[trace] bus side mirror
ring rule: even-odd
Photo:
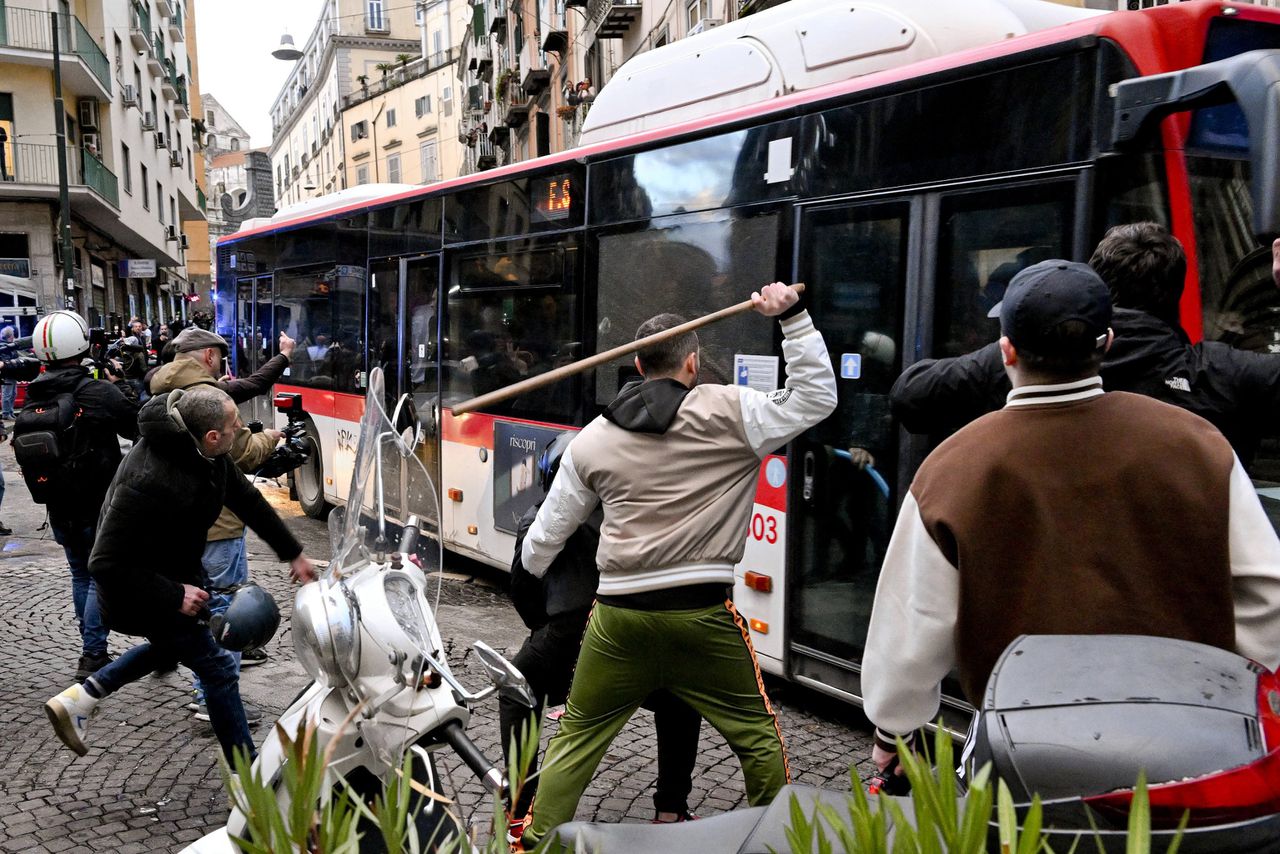
[[[1173,113],[1236,102],[1244,113],[1248,127],[1254,235],[1266,246],[1280,233],[1280,49],[1250,51],[1230,58],[1174,72],[1126,80],[1111,86],[1111,94],[1114,100],[1111,140],[1113,148],[1122,148],[1138,139],[1159,120]]]

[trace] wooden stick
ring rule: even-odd
[[[481,409],[545,386],[646,348],[678,337],[719,320],[752,310],[753,302],[749,299],[742,302],[677,326],[588,357],[480,396],[465,401],[450,408],[454,417]],[[796,283],[790,286],[798,293],[804,293],[804,283]]]

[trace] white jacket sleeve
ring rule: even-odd
[[[1229,556],[1232,575],[1237,651],[1273,670],[1280,664],[1280,542],[1240,462],[1237,458],[1232,469],[1229,497]]]
[[[877,586],[862,665],[861,683],[865,711],[869,720],[885,734],[907,735],[935,718],[939,709],[941,682],[955,662],[955,631],[959,593],[959,571],[949,563],[924,526],[914,496],[908,492],[897,521]]]
[[[524,539],[521,552],[522,566],[535,577],[542,577],[575,530],[588,518],[599,503],[599,498],[582,483],[572,459],[572,442],[562,455],[559,469],[546,498]]]
[[[816,329],[807,311],[780,322],[785,337],[782,346],[787,375],[784,388],[768,393],[743,386],[739,387],[742,413],[747,438],[754,451],[762,458],[789,442],[805,430],[819,423],[835,409],[837,402],[835,377],[823,337]]]

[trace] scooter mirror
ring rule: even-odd
[[[500,695],[517,701],[530,708],[535,705],[535,700],[525,678],[513,664],[489,646],[481,641],[477,641],[472,645],[481,663],[485,668]]]

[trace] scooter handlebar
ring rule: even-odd
[[[492,763],[466,734],[460,722],[452,719],[438,730],[441,739],[455,750],[464,763],[490,789],[505,799],[508,797],[508,783],[503,773]]]

